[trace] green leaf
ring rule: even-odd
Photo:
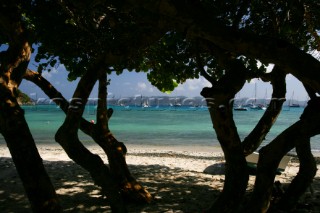
[[[172,79],[173,85],[175,87],[177,87],[179,85],[175,79]]]

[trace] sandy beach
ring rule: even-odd
[[[155,201],[147,205],[128,204],[128,212],[199,212],[209,207],[211,202],[217,197],[222,189],[224,182],[224,175],[223,166],[224,160],[221,149],[217,147],[184,147],[180,146],[170,147],[146,146],[128,145],[127,163],[132,173],[152,194],[155,198]],[[100,195],[99,188],[93,185],[92,181],[89,175],[86,171],[69,159],[60,146],[54,144],[37,146],[48,173],[53,183],[65,212],[111,212],[104,197]],[[1,144],[0,149],[0,212],[11,212],[15,213],[20,212],[30,212],[29,204],[24,192],[21,182],[17,174],[9,152],[5,144]],[[317,174],[312,185],[313,192],[308,191],[301,200],[296,212],[320,212],[320,171],[318,170]],[[285,171],[275,178],[284,186],[291,182],[292,178],[298,173],[298,159],[293,156]],[[107,163],[107,157],[98,146],[92,145],[87,146],[93,153],[98,154]],[[249,194],[251,190],[256,176],[250,176],[249,186],[247,190]],[[214,172],[206,175],[203,171],[209,166],[214,167]],[[316,156],[318,167],[319,169],[320,157]]]

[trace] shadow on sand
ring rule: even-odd
[[[208,175],[192,171],[185,171],[178,168],[172,169],[166,166],[154,165],[128,165],[133,174],[152,194],[155,198],[154,203],[143,205],[141,204],[127,203],[128,212],[200,212],[208,207],[213,200],[220,192],[214,188],[223,186],[223,178],[219,182],[219,186],[213,186],[212,175]],[[66,212],[110,212],[110,210],[107,199],[100,194],[99,187],[93,185],[90,175],[78,165],[70,161],[44,161],[44,164],[58,194],[65,213]],[[29,204],[11,158],[0,158],[0,212],[26,213],[31,212]]]
[[[223,171],[220,169],[224,166],[220,163],[210,166],[217,171],[213,174],[208,174],[192,171],[186,171],[179,168],[171,168],[159,165],[129,165],[130,169],[139,182],[149,190],[156,199],[153,203],[144,205],[131,203],[127,203],[128,212],[132,213],[151,212],[177,212],[194,213],[201,212],[209,206],[219,194],[224,182]],[[93,185],[92,180],[88,173],[72,161],[44,161],[44,164],[57,192],[64,210],[64,212],[90,212],[94,213],[111,212],[108,203],[107,199],[100,194],[99,187]],[[18,176],[11,158],[0,158],[0,212],[9,213],[31,213],[28,201],[26,197],[20,180]],[[320,180],[317,176],[313,182],[313,193],[307,192],[300,202],[304,206],[298,206],[297,212],[319,212],[320,207],[319,203],[320,195]],[[320,158],[316,158],[318,166]]]

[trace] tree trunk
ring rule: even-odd
[[[229,96],[225,94],[214,95],[214,90],[206,88],[202,90],[201,94],[206,98],[213,125],[225,156],[226,165],[225,174],[225,181],[222,193],[210,208],[206,212],[234,212],[239,208],[246,190],[248,179],[249,178],[247,166],[240,140],[233,118],[233,112],[232,114],[233,107],[230,101],[234,96]]]
[[[107,113],[107,120],[104,122],[99,119],[100,116],[97,113],[97,123],[93,124],[89,122],[82,118],[80,124],[80,129],[86,134],[92,137],[94,140],[104,151],[107,154],[110,166],[111,172],[118,184],[123,195],[127,198],[132,200],[145,202],[149,203],[152,199],[152,197],[148,191],[139,183],[136,180],[131,174],[126,163],[125,159],[125,155],[127,151],[125,145],[121,142],[117,141],[117,139],[111,134],[109,130],[103,130],[104,128],[100,125],[106,125],[111,116],[111,113]],[[49,82],[36,72],[29,70],[28,71],[25,76],[25,79],[31,81],[41,88],[56,104],[60,106],[62,110],[66,113],[68,112],[69,104],[68,102]],[[97,112],[100,113],[107,107],[101,107],[98,103],[98,108]],[[104,98],[99,98],[99,100],[104,100]],[[110,108],[108,112],[113,112]],[[103,91],[104,89],[100,89]]]
[[[315,160],[312,154],[310,144],[310,138],[306,137],[297,139],[296,147],[296,151],[300,162],[300,166],[299,171],[297,175],[293,180],[277,205],[277,208],[284,211],[290,211],[294,208],[298,201],[300,197],[304,194],[306,190],[311,184],[316,173],[317,169],[317,165]]]
[[[297,123],[287,129],[283,132],[275,139],[271,143],[264,147],[259,151],[259,158],[257,166],[257,171],[255,185],[251,201],[246,210],[248,212],[253,212],[251,213],[260,212],[265,212],[268,210],[272,193],[272,189],[274,180],[276,174],[276,170],[283,156],[295,146],[292,142],[295,136],[295,131],[298,131],[301,126]]]
[[[138,182],[136,180],[131,174],[126,163],[125,156],[127,151],[125,145],[121,142],[117,141],[117,139],[110,133],[112,132],[97,131],[94,136],[94,140],[97,142],[104,151],[107,154],[111,173],[120,187],[121,191],[125,198],[139,202],[145,203],[149,203],[152,201],[152,197],[150,193]]]
[[[298,147],[299,157],[303,163],[301,171],[305,172],[306,163],[312,170],[306,172],[307,176],[307,183],[300,186],[304,189],[299,189],[299,193],[306,190],[307,185],[309,185],[311,181],[310,179],[314,172],[313,162],[309,151],[304,150],[307,146],[309,149],[309,138],[320,133],[320,128],[318,124],[320,119],[320,114],[318,110],[320,105],[320,101],[318,97],[316,99],[309,101],[308,105],[304,111],[301,119],[284,131],[269,144],[261,149],[258,163],[256,179],[255,185],[251,200],[245,212],[266,212],[269,208],[273,184],[276,173],[276,170],[283,156],[297,145]],[[293,190],[298,190],[295,182],[293,186]],[[301,179],[298,176],[298,183]],[[302,146],[306,147],[301,150]],[[291,202],[293,201],[290,197]]]
[[[311,151],[310,142],[310,137],[320,133],[320,128],[316,124],[320,118],[319,112],[320,104],[320,98],[312,94],[308,94],[312,97],[308,104],[305,110],[301,117],[301,121],[303,121],[305,126],[300,132],[297,136],[295,140],[295,145],[297,154],[300,161],[300,166],[298,174],[293,180],[290,185],[285,194],[280,201],[278,205],[279,209],[289,210],[294,207],[300,197],[301,197],[312,182],[317,170],[317,166],[314,158]]]
[[[17,90],[28,65],[31,53],[31,46],[28,41],[27,33],[20,20],[21,16],[17,2],[13,1],[7,2],[0,6],[0,28],[2,35],[6,36],[9,42],[8,49],[2,52],[0,60],[0,125],[1,133],[4,137],[21,180],[32,208],[33,212],[62,212],[61,208],[56,194],[52,184],[47,174],[24,116],[24,112],[19,105],[17,101]]]
[[[286,88],[285,78],[286,74],[277,66],[275,66],[271,73],[267,75],[269,76],[266,80],[271,82],[273,89],[272,99],[270,103],[265,112],[255,127],[246,138],[242,141],[244,152],[246,156],[254,152],[261,144],[265,138],[265,137],[272,127],[281,111],[283,104],[285,100]]]
[[[78,138],[77,131],[68,130],[70,126],[68,123],[70,122],[72,123],[76,122],[76,119],[68,117],[65,121],[65,123],[61,126],[56,134],[56,140],[63,148],[70,158],[78,164],[89,172],[95,184],[101,187],[103,194],[105,194],[110,201],[110,205],[113,212],[127,212],[124,204],[120,195],[119,187],[112,177],[110,173],[109,169],[98,155],[93,154],[80,142]]]
[[[201,72],[213,85],[212,88],[205,88],[201,91],[201,95],[206,98],[207,104],[213,125],[218,139],[224,153],[226,163],[225,172],[225,181],[223,190],[219,197],[207,211],[208,212],[233,212],[239,209],[245,193],[249,177],[247,166],[240,138],[238,134],[236,126],[233,119],[233,100],[236,94],[243,86],[245,82],[247,70],[240,61],[229,56],[229,55],[219,51],[216,56],[220,63],[226,71],[225,75],[215,82],[209,77],[208,77],[201,64],[199,57],[198,58],[198,65]]]
[[[17,102],[12,106],[8,106],[7,104],[3,104],[0,108],[0,113],[1,131],[7,144],[18,173],[24,187],[32,208],[33,212],[61,212],[61,208],[55,191],[47,173],[46,172],[32,136],[25,119],[23,110],[18,106]],[[0,103],[6,103],[2,99]]]
[[[97,114],[97,122],[95,126],[95,130],[92,136],[96,143],[100,145],[106,154],[107,154],[111,173],[115,178],[119,184],[122,193],[126,198],[140,202],[145,202],[150,203],[152,199],[151,194],[139,183],[136,180],[131,174],[126,163],[125,156],[127,150],[124,144],[116,139],[111,133],[109,127],[108,122],[112,114],[108,113],[107,106],[107,84],[106,80],[107,78],[106,73],[102,73],[99,77],[98,105]]]
[[[105,65],[98,60],[98,63],[94,64],[93,65],[92,69],[86,72],[79,82],[69,107],[65,121],[58,130],[55,137],[57,142],[62,146],[70,158],[85,169],[89,171],[95,183],[101,187],[103,192],[110,201],[110,205],[113,212],[127,212],[126,208],[124,204],[117,184],[112,177],[108,168],[99,156],[93,154],[82,144],[78,138],[78,131],[83,112],[89,96],[95,83],[98,78],[98,73],[106,71],[102,69]]]

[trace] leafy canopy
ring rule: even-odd
[[[25,15],[21,18],[33,32],[33,40],[38,46],[36,61],[40,63],[39,71],[52,67],[60,63],[64,65],[69,72],[69,79],[72,80],[85,73],[93,62],[102,57],[106,59],[106,72],[114,71],[119,75],[124,70],[148,72],[148,78],[150,82],[162,91],[172,91],[177,84],[182,83],[191,78],[199,78],[200,74],[199,65],[199,59],[209,75],[216,81],[227,72],[219,64],[219,55],[226,55],[232,58],[239,59],[249,70],[248,79],[258,76],[265,72],[265,66],[259,67],[256,59],[230,52],[216,47],[204,38],[194,39],[188,35],[187,26],[182,25],[192,19],[195,11],[200,11],[199,16],[209,13],[211,18],[223,25],[237,30],[285,40],[306,51],[311,51],[319,49],[320,3],[314,0],[270,1],[263,0],[257,1],[193,1],[188,4],[184,1],[174,1],[170,6],[184,14],[183,20],[174,20],[161,14],[150,11],[146,7],[159,2],[154,0],[149,3],[141,2],[133,5],[128,1],[106,1],[102,0],[84,1],[70,0],[66,1],[42,0],[35,0],[31,1],[18,1]],[[0,35],[1,43],[5,43],[4,35],[2,31]]]

